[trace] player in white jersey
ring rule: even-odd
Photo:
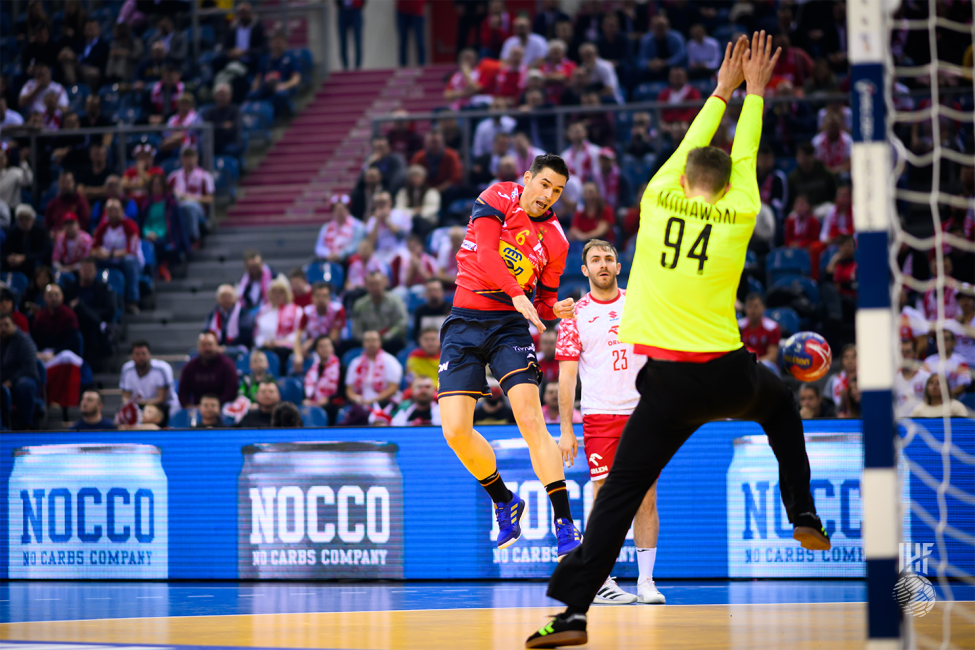
[[[578,375],[582,378],[583,447],[590,469],[594,501],[610,469],[623,428],[641,398],[636,388],[636,379],[647,358],[634,353],[633,345],[620,342],[617,333],[625,301],[625,292],[619,289],[617,279],[620,269],[617,250],[607,241],[592,239],[583,249],[583,273],[589,278],[590,292],[575,304],[574,318],[561,320],[555,358],[559,361],[559,403],[562,433],[559,444],[565,462],[571,466],[577,453],[578,443],[573,431],[572,415]],[[664,604],[666,599],[655,587],[652,577],[659,527],[656,505],[656,481],[646,495],[635,517],[634,533],[639,571],[638,596],[624,592],[610,576],[596,594],[594,603],[611,604],[641,603]]]

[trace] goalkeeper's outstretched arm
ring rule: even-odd
[[[781,48],[772,53],[772,38],[763,31],[753,34],[751,47],[745,54],[742,66],[742,73],[746,82],[746,97],[739,119],[731,152],[732,166],[729,191],[722,200],[749,207],[749,212],[756,215],[762,206],[757,182],[756,161],[761,137],[764,106],[764,93],[781,52]]]
[[[657,188],[671,185],[679,187],[679,179],[685,168],[687,155],[691,150],[709,145],[721,121],[728,101],[734,91],[743,82],[742,66],[748,47],[748,39],[743,36],[733,45],[728,43],[722,65],[718,73],[718,82],[714,92],[693,121],[676,151],[658,171],[648,185]]]

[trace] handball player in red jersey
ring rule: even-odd
[[[497,546],[503,549],[515,543],[521,535],[520,521],[525,511],[525,502],[509,491],[498,472],[495,455],[489,443],[473,427],[474,408],[480,397],[490,395],[484,367],[488,364],[507,396],[520,431],[529,448],[533,469],[550,497],[558,542],[559,559],[581,544],[582,536],[572,523],[561,454],[545,424],[538,389],[540,374],[529,322],[544,332],[543,320],[573,317],[573,299],[556,302],[558,285],[567,258],[568,241],[552,209],[570,176],[564,160],[552,154],[538,156],[524,176],[524,188],[513,182],[496,183],[484,190],[475,202],[463,244],[457,254],[457,287],[451,313],[442,328],[439,370],[439,402],[444,436],[460,460],[491,496],[499,528]]]

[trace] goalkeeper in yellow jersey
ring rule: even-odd
[[[727,47],[716,89],[692,124],[678,149],[651,180],[641,201],[641,218],[619,338],[650,358],[636,379],[640,400],[623,431],[613,465],[593,507],[583,543],[561,561],[550,580],[548,595],[567,604],[569,608],[527,640],[527,648],[546,648],[587,643],[585,612],[613,567],[631,523],[645,495],[667,463],[691,434],[707,422],[728,418],[756,421],[763,427],[779,463],[781,493],[796,539],[806,549],[830,549],[830,540],[816,513],[810,486],[810,470],[798,407],[791,391],[742,344],[735,316],[734,302],[756,216],[761,206],[756,174],[756,157],[762,129],[763,95],[781,50],[772,53],[771,40],[763,31]],[[710,145],[730,97],[744,79],[747,91],[730,155]]]

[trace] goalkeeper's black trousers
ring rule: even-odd
[[[583,543],[560,562],[550,580],[547,595],[585,612],[613,567],[635,515],[646,493],[667,463],[694,431],[708,422],[728,418],[754,421],[762,426],[778,461],[781,496],[790,520],[803,513],[816,513],[810,487],[810,469],[798,407],[794,395],[771,370],[757,362],[755,355],[742,348],[705,363],[689,363],[649,360],[638,376],[637,385],[641,398],[625,427],[608,476],[595,502],[586,526]],[[724,517],[724,512],[708,512],[709,505],[702,502],[700,516]]]

